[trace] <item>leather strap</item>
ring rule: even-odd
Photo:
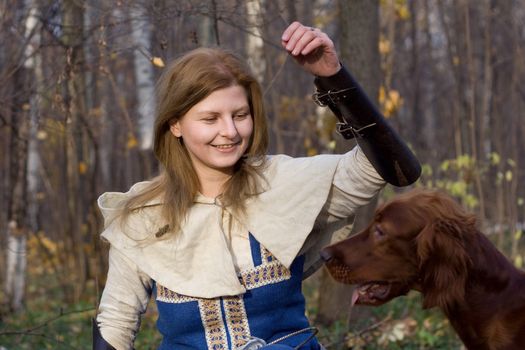
[[[321,106],[328,106],[339,120],[337,128],[339,133],[346,139],[355,138],[360,147],[376,170],[386,182],[396,186],[408,186],[417,180],[421,173],[420,163],[412,152],[373,104],[357,82],[346,69],[343,65],[339,72],[330,77],[316,77],[314,82],[318,90],[313,97],[314,101]]]

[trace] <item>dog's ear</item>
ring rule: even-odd
[[[424,297],[423,304],[424,308],[428,308],[436,306],[446,310],[456,303],[461,303],[464,299],[468,269],[471,264],[471,261],[464,247],[463,230],[463,224],[457,220],[450,219],[446,220],[436,220],[425,227],[420,233],[417,238],[417,251],[418,257],[422,291]]]

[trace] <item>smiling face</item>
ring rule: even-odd
[[[229,176],[233,173],[235,165],[248,149],[253,131],[253,121],[245,89],[239,85],[235,85],[220,89],[213,92],[196,104],[181,118],[170,125],[170,131],[176,137],[180,137],[189,154],[193,165],[201,181],[215,175],[225,175]]]

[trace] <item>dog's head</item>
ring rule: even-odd
[[[323,249],[321,254],[330,273],[337,281],[348,284],[359,284],[352,298],[353,303],[372,305],[380,305],[413,289],[422,291],[425,296],[425,306],[430,307],[436,305],[441,306],[449,301],[443,291],[451,288],[456,290],[454,298],[462,297],[466,276],[466,270],[469,260],[463,245],[463,231],[474,227],[474,217],[465,213],[457,203],[448,196],[436,191],[414,190],[400,196],[376,210],[373,220],[365,230],[347,239]]]

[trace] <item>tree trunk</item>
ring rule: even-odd
[[[202,17],[199,26],[199,32],[198,43],[203,46],[220,46],[221,44],[219,33],[218,23],[217,2],[216,0],[207,0],[207,10]]]
[[[340,48],[341,59],[345,65],[353,74],[373,101],[377,104],[377,100],[380,82],[380,65],[378,48],[379,36],[379,2],[375,0],[357,0],[353,1],[341,0],[338,3],[340,16],[339,21],[341,29],[341,40],[339,44]],[[319,310],[316,321],[321,324],[328,325],[342,318],[346,318],[350,308],[351,296],[353,287],[336,283],[324,269],[321,277],[321,288],[319,293],[318,306]],[[358,210],[354,224],[353,232],[362,229],[371,218],[377,202],[373,200],[370,204]],[[340,151],[346,151],[350,148],[347,143],[340,142],[338,146]],[[363,312],[359,311],[359,316],[354,309],[352,318],[364,317]]]
[[[261,28],[262,24],[260,20],[263,16],[264,0],[251,0],[246,2],[246,8],[248,28],[249,33],[246,36],[246,55],[248,63],[259,82],[263,82],[266,69],[266,63],[264,59],[264,43],[262,39],[263,34]]]
[[[34,205],[30,205],[28,197],[28,183],[33,185],[35,181],[34,174],[29,174],[28,170],[29,156],[30,122],[32,107],[32,74],[37,55],[33,50],[38,45],[39,37],[35,35],[36,17],[36,8],[29,2],[19,2],[13,13],[13,27],[19,26],[18,31],[23,33],[24,45],[8,50],[9,58],[14,58],[8,68],[13,74],[7,81],[8,88],[11,93],[10,110],[9,152],[7,152],[9,172],[7,179],[7,215],[6,248],[5,302],[11,311],[18,312],[23,308],[25,296],[26,269],[27,263],[27,237],[30,231],[29,217],[28,213],[30,208],[35,212]],[[35,157],[33,153],[31,165],[35,165]],[[25,56],[29,57],[26,61],[18,60]],[[31,150],[35,151],[34,144]]]
[[[83,46],[84,42],[83,32],[84,16],[84,8],[82,4],[72,0],[64,1],[63,15],[64,31],[62,37],[62,41],[66,51],[66,58],[64,88],[64,96],[66,139],[64,146],[67,163],[64,169],[64,173],[68,219],[66,234],[70,235],[69,244],[70,251],[74,251],[74,266],[70,266],[76,279],[72,285],[73,294],[67,293],[66,296],[72,301],[77,300],[85,289],[88,272],[85,246],[88,242],[85,223],[89,207],[84,190],[88,185],[86,173],[90,164],[88,155],[87,140],[84,130],[83,118],[87,113],[86,107],[84,70],[81,66],[85,63]]]
[[[6,276],[5,293],[9,309],[16,313],[23,308],[25,288],[26,267],[27,263],[26,244],[28,230],[27,221],[28,198],[27,193],[27,168],[29,121],[28,111],[30,105],[28,73],[25,67],[21,66],[17,68],[13,78],[13,92],[14,98],[12,102],[11,119],[10,150],[9,155],[10,161],[8,193],[8,218],[6,264]]]
[[[154,117],[154,76],[153,65],[150,59],[152,58],[151,51],[151,35],[152,27],[148,15],[139,10],[136,6],[132,8],[131,15],[132,35],[135,47],[134,54],[134,63],[135,77],[137,89],[138,115],[138,126],[140,138],[139,144],[141,150],[148,150],[152,149],[153,139]]]
[[[29,44],[26,50],[25,56],[28,57],[24,65],[32,75],[30,79],[34,81],[34,88],[30,90],[30,109],[28,139],[28,155],[27,159],[28,165],[27,176],[29,204],[28,205],[28,224],[32,231],[36,232],[38,229],[37,216],[38,218],[38,201],[36,197],[38,191],[41,184],[41,178],[39,175],[41,168],[41,162],[38,147],[38,140],[37,136],[39,120],[40,102],[40,93],[43,89],[43,75],[41,55],[39,50],[41,38],[37,19],[39,15],[36,4],[32,4],[28,18],[26,22],[26,38],[29,38]]]

